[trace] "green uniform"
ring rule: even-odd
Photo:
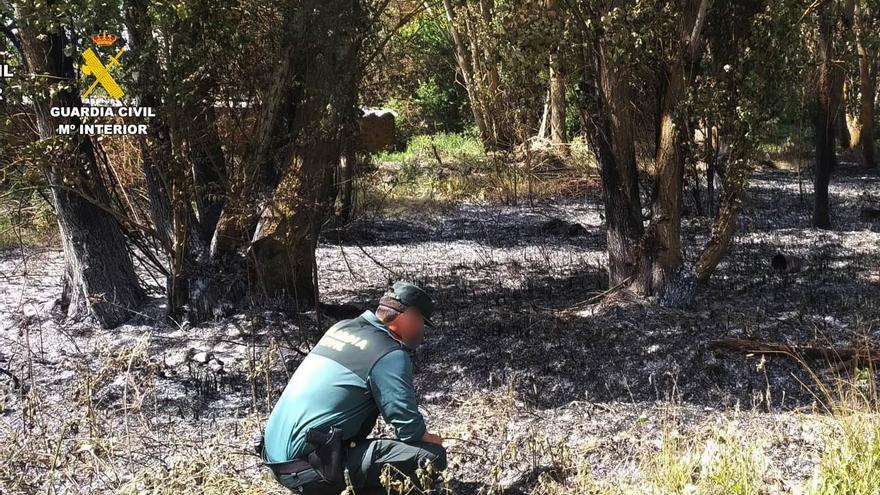
[[[309,454],[315,447],[305,441],[306,433],[310,428],[327,429],[334,427],[342,429],[346,450],[346,463],[355,487],[379,486],[378,478],[382,465],[389,462],[402,471],[412,473],[419,464],[430,459],[439,469],[445,467],[445,453],[441,446],[420,442],[426,430],[425,422],[417,407],[413,385],[413,371],[410,356],[403,343],[394,338],[382,322],[369,310],[356,319],[342,321],[330,328],[294,373],[269,417],[264,434],[264,457],[267,464],[280,463]],[[279,476],[279,482],[291,488],[301,487],[303,493],[332,493],[337,487],[319,486],[320,475],[313,469],[301,473]],[[399,441],[366,439],[380,413],[394,429]]]

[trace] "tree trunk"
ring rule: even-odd
[[[493,96],[488,85],[489,77],[483,65],[482,54],[476,40],[477,36],[473,25],[476,21],[465,15],[464,24],[469,46],[469,55],[471,63],[470,71],[472,78],[473,91],[469,93],[471,106],[478,108],[485,126],[486,134],[482,139],[486,149],[496,150],[501,146],[497,120],[498,114],[494,111]]]
[[[683,76],[670,74],[666,95],[663,100],[663,107],[659,128],[659,141],[654,162],[655,168],[655,197],[651,222],[654,227],[655,236],[653,243],[656,250],[653,254],[653,261],[651,279],[652,292],[659,292],[665,285],[670,274],[681,262],[680,222],[681,216],[680,208],[683,177],[683,161],[679,151],[679,134],[673,115],[681,97],[684,83]],[[684,70],[684,67],[678,66],[675,70]]]
[[[326,217],[326,207],[319,191],[326,186],[321,183],[324,176],[328,176],[334,154],[330,146],[318,151],[323,157],[313,155],[296,159],[297,163],[279,185],[271,202],[263,211],[249,250],[248,261],[252,293],[276,301],[290,302],[297,309],[304,310],[313,306],[316,301],[316,288],[313,283],[316,268],[315,249],[321,223]]]
[[[827,229],[831,227],[828,190],[831,174],[836,166],[835,144],[836,140],[834,120],[839,103],[835,89],[836,70],[833,66],[833,21],[828,2],[822,2],[817,9],[818,21],[818,33],[816,51],[819,62],[814,107],[815,151],[814,196],[813,227]]]
[[[354,206],[354,183],[358,164],[357,160],[360,155],[349,146],[344,146],[344,150],[341,157],[340,166],[341,181],[340,194],[341,198],[340,205],[339,218],[342,223],[346,223],[350,221],[352,217]]]
[[[218,86],[218,75],[221,71],[215,68],[200,68],[195,74],[188,63],[169,64],[169,69],[180,74],[180,78],[193,82],[171,98],[176,101],[172,112],[175,132],[181,137],[177,140],[183,149],[178,155],[190,161],[195,211],[198,217],[197,232],[201,245],[208,246],[212,238],[227,198],[227,163],[216,124],[215,97]],[[175,33],[169,35],[174,37],[170,44],[171,57],[174,61],[189,60],[202,54],[202,44],[217,43],[217,35],[209,23],[186,23]],[[210,8],[213,0],[196,0],[193,6],[199,8]]]
[[[136,89],[141,105],[159,109],[159,115],[152,118],[147,136],[137,136],[141,153],[141,167],[145,176],[153,222],[161,240],[170,265],[166,281],[167,315],[176,320],[187,302],[187,259],[194,260],[200,254],[197,249],[189,249],[188,244],[197,240],[189,236],[189,229],[193,228],[190,201],[185,189],[185,173],[181,168],[172,135],[173,111],[164,111],[177,105],[163,105],[160,82],[164,79],[157,55],[159,51],[154,38],[154,29],[147,2],[143,0],[125,0],[125,24],[133,54],[134,63],[137,68],[135,79]]]
[[[696,283],[705,284],[715,270],[728,249],[736,227],[738,216],[742,206],[742,198],[745,193],[746,181],[751,171],[748,162],[748,158],[740,157],[735,159],[731,156],[724,184],[724,192],[719,211],[713,222],[711,234],[695,265]]]
[[[490,141],[490,132],[480,105],[480,100],[477,94],[477,90],[474,83],[474,78],[471,69],[472,65],[460,33],[457,26],[457,21],[454,9],[450,0],[443,0],[444,9],[447,21],[449,25],[449,33],[452,38],[457,68],[461,77],[469,97],[470,106],[474,120],[480,134],[481,138],[484,143]]]
[[[661,100],[656,151],[654,163],[655,171],[655,196],[649,232],[652,237],[649,245],[653,251],[650,279],[652,293],[662,295],[673,274],[681,266],[681,208],[684,162],[680,150],[680,134],[675,115],[692,80],[691,65],[695,61],[701,41],[702,29],[705,22],[708,0],[696,0],[689,3],[686,19],[682,22],[681,47],[675,61],[666,71],[665,90]]]
[[[840,147],[854,150],[861,147],[861,123],[858,109],[859,107],[859,83],[845,76],[841,98],[841,111],[843,114],[843,126],[838,134],[840,137]]]
[[[154,119],[149,128],[146,136],[138,135],[137,139],[141,155],[141,168],[145,177],[152,221],[166,253],[171,252],[173,241],[173,214],[170,202],[170,184],[166,173],[173,169],[170,163],[172,155],[170,130],[163,119]],[[125,23],[129,36],[129,47],[135,64],[141,68],[134,77],[141,106],[157,108],[161,105],[161,100],[155,93],[162,79],[155,74],[160,69],[156,55],[158,51],[153,44],[153,27],[148,12],[147,2],[143,0],[126,0],[125,5]]]
[[[550,91],[549,88],[545,95],[543,107],[542,115],[538,129],[537,136],[539,139],[543,139],[547,137],[547,130],[549,118],[550,106]]]
[[[551,142],[555,144],[563,144],[567,142],[566,127],[565,122],[566,118],[565,114],[566,110],[565,81],[562,72],[562,66],[561,55],[558,49],[550,55],[550,130]]]
[[[562,43],[553,45],[549,58],[549,104],[551,142],[555,144],[563,144],[567,142],[566,127],[566,92],[564,72],[564,62],[562,58]],[[558,0],[547,0],[547,13],[552,22],[559,23],[560,19]]]
[[[871,52],[868,45],[865,41],[865,37],[869,35],[865,25],[868,21],[868,17],[862,12],[860,3],[856,1],[856,45],[859,69],[859,92],[860,96],[858,117],[860,132],[859,144],[861,148],[863,167],[872,168],[876,167],[874,151],[874,114],[876,74],[873,61],[875,54]]]
[[[706,149],[705,154],[708,158],[706,175],[707,187],[707,211],[710,216],[714,216],[716,212],[715,197],[715,178],[717,171],[717,164],[719,157],[719,150],[720,146],[718,129],[711,122],[706,125],[705,145]]]
[[[490,45],[486,43],[477,43],[477,36],[470,36],[474,60],[480,62],[481,67],[478,72],[484,76],[478,82],[484,86],[482,92],[487,110],[485,118],[489,121],[492,131],[494,148],[509,148],[514,144],[515,136],[506,119],[506,114],[503,108],[501,89],[501,81],[496,61],[497,59],[490,50]],[[483,24],[483,28],[489,32],[494,13],[494,0],[479,0],[479,12]]]
[[[293,62],[298,47],[294,41],[288,40],[287,45],[280,50],[280,58],[276,64],[270,86],[263,94],[245,164],[250,179],[239,184],[229,191],[229,199],[225,205],[218,221],[210,247],[211,259],[218,259],[236,252],[249,244],[259,220],[259,209],[253,206],[266,204],[293,156],[290,144],[296,136],[293,124],[297,110],[295,104],[301,97]]]
[[[360,3],[310,0],[295,14],[292,45],[295,49],[290,51],[296,58],[291,62],[298,84],[288,86],[286,92],[301,90],[299,98],[286,98],[297,103],[292,124],[291,151],[293,157],[271,199],[262,212],[249,251],[248,258],[252,292],[273,299],[285,299],[301,310],[317,303],[315,249],[321,224],[328,216],[334,168],[341,158],[343,138],[353,134],[352,130],[357,124],[358,53],[366,19]]]
[[[629,86],[625,67],[617,67],[609,63],[607,49],[599,42],[594,50],[585,50],[585,69],[583,83],[585,100],[581,105],[582,120],[591,146],[596,152],[599,161],[607,234],[608,272],[610,288],[630,282],[636,288],[645,284],[635,280],[644,261],[640,247],[644,231],[642,221],[633,133]],[[594,72],[590,70],[590,62],[595,68]],[[593,52],[599,55],[593,59]]]
[[[210,244],[212,238],[226,201],[226,184],[227,180],[226,161],[216,126],[216,117],[213,105],[211,100],[205,101],[198,99],[195,103],[186,107],[191,110],[192,119],[185,130],[188,154],[192,165],[196,210],[198,214],[199,231],[202,243],[206,245]],[[199,96],[207,96],[203,91]]]
[[[157,55],[163,49],[158,44],[148,5],[144,0],[127,0],[125,4],[125,23],[135,54],[137,91],[143,106],[159,107],[159,115],[152,118],[149,134],[140,140],[144,172],[146,176],[154,223],[162,228],[165,251],[170,264],[166,281],[167,315],[177,322],[185,315],[192,322],[200,322],[217,313],[217,309],[231,294],[235,300],[242,291],[236,285],[222,279],[235,279],[236,272],[243,272],[243,263],[239,257],[238,267],[226,260],[222,264],[205,256],[225,199],[226,166],[225,159],[216,128],[211,92],[213,84],[211,77],[202,75],[195,85],[169,94],[163,94],[162,80],[190,80],[189,68],[178,63],[158,64]],[[168,40],[169,58],[174,61],[188,59],[193,40],[205,40],[205,35],[196,27],[186,25],[162,33],[162,38]]]
[[[845,102],[846,94],[846,84],[845,77],[841,77],[839,85],[835,84],[835,89],[838,93],[837,99],[840,103],[835,114],[835,125],[837,128],[836,133],[839,144],[842,149],[854,149],[858,144],[854,144],[850,132],[850,128],[847,121],[847,114]]]
[[[62,306],[72,312],[85,305],[104,328],[116,327],[133,316],[144,302],[145,294],[139,284],[125,241],[123,230],[110,209],[110,197],[97,164],[95,153],[91,140],[81,135],[57,136],[59,124],[80,124],[79,118],[52,118],[49,111],[51,107],[79,107],[82,103],[74,83],[51,94],[48,98],[32,96],[41,140],[55,139],[62,147],[43,169],[51,186],[66,262]],[[23,1],[16,4],[15,10],[24,53],[31,71],[50,81],[64,80],[75,81],[73,61],[64,51],[68,42],[63,29],[45,33],[34,21],[48,16],[53,5]]]

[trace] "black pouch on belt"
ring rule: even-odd
[[[309,463],[320,473],[324,480],[330,483],[337,484],[343,482],[343,459],[344,455],[342,437],[342,429],[331,427],[329,431],[322,431],[314,428],[307,431],[305,440],[316,447],[315,451],[309,454],[308,459]]]

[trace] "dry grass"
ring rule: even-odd
[[[156,406],[155,379],[160,370],[147,339],[114,349],[105,344],[96,345],[97,365],[81,364],[67,413],[61,418],[47,408],[38,383],[22,388],[22,427],[12,428],[1,422],[4,441],[0,446],[0,485],[3,494],[59,493],[246,494],[285,492],[244,446],[243,439],[260,430],[264,416],[257,412],[217,426],[197,441],[190,431],[176,436],[174,427],[153,422]],[[480,487],[474,493],[496,495],[516,490],[543,495],[613,495],[658,494],[707,495],[759,495],[770,489],[765,481],[770,461],[766,432],[745,429],[735,412],[693,433],[671,402],[664,408],[660,438],[631,444],[638,467],[627,476],[612,478],[594,476],[590,455],[602,448],[595,443],[572,445],[558,432],[522,427],[520,423],[533,409],[518,398],[513,385],[503,392],[478,393],[454,406],[458,420],[446,425],[440,433],[449,439],[450,467],[433,486],[425,483],[438,472],[420,471],[418,480],[410,480],[388,468],[383,477],[388,494],[461,493],[453,481],[463,471],[481,465]],[[824,405],[831,414],[804,414],[803,421],[821,420],[825,425],[825,448],[818,469],[798,493],[872,495],[880,484],[880,425],[873,371],[870,367],[820,383]],[[257,356],[253,373],[259,376],[261,356]]]
[[[106,344],[97,344],[95,366],[82,355],[78,361],[76,377],[66,409],[52,408],[39,384],[27,384],[20,390],[10,391],[21,395],[22,414],[18,426],[0,421],[0,494],[62,493],[140,493],[171,494],[284,493],[266,473],[258,469],[258,458],[244,448],[245,439],[262,427],[263,414],[251,414],[238,420],[233,424],[213,425],[217,430],[205,432],[203,438],[196,440],[190,431],[174,431],[181,426],[157,423],[158,396],[154,386],[161,366],[152,354],[150,340],[143,340],[113,350]]]
[[[248,350],[248,359],[234,369],[227,360],[227,372],[241,381],[237,405],[222,402],[224,390],[211,382],[207,367],[195,368],[173,380],[162,378],[155,342],[139,341],[120,346],[118,335],[95,331],[111,340],[93,346],[95,338],[76,335],[76,345],[91,343],[86,353],[72,353],[66,345],[60,358],[70,363],[37,363],[37,375],[28,376],[21,352],[7,366],[23,378],[18,387],[0,375],[0,493],[285,493],[243,446],[250,432],[258,431],[284,377],[284,357],[270,335]],[[535,493],[541,495],[699,494],[778,493],[780,479],[790,475],[765,440],[783,434],[762,423],[739,418],[735,413],[713,410],[699,416],[716,420],[708,426],[676,413],[679,408],[701,407],[707,403],[669,404],[661,426],[641,429],[618,421],[621,410],[571,420],[569,426],[597,419],[612,424],[586,427],[587,441],[578,443],[552,427],[567,408],[558,402],[549,409],[538,409],[533,400],[546,391],[527,394],[506,374],[502,380],[508,390],[481,391],[454,386],[476,383],[481,367],[466,368],[460,383],[432,383],[429,392],[442,398],[427,402],[448,416],[429,423],[449,439],[451,466],[445,478],[468,481],[467,487],[450,481],[434,487],[444,493]],[[793,488],[780,493],[873,495],[880,484],[880,432],[874,371],[870,366],[829,379],[814,373],[819,407],[810,413],[780,413],[788,422],[823,425],[822,444],[802,443],[803,450],[816,449],[815,472],[791,481]],[[825,290],[857,294],[858,313],[870,320],[864,286],[830,285],[827,272],[815,283],[794,286],[791,293]],[[503,358],[488,348],[496,343],[534,343],[503,327],[502,337],[470,348],[451,340],[448,349],[474,350],[474,362],[486,355]],[[590,368],[631,379],[641,371],[635,361],[618,361],[612,370],[595,359],[612,346],[584,355]],[[523,282],[544,271],[559,275],[554,259],[515,257]],[[662,329],[688,336],[671,321],[660,325],[635,319],[631,326],[616,327],[608,333]],[[508,259],[500,249],[481,247],[475,266],[503,265]],[[760,317],[746,318],[729,327],[758,332],[767,308],[757,305]],[[415,493],[413,486],[389,471],[387,480],[390,493]],[[522,373],[533,362],[516,360],[527,346],[514,347],[507,367]],[[572,366],[539,386],[551,386],[580,376]],[[401,252],[369,247],[378,259],[407,261]],[[770,394],[784,394],[768,379],[762,411],[777,407]],[[67,384],[50,383],[46,375],[61,370],[75,370]],[[175,403],[167,386],[197,387]],[[562,337],[571,327],[534,329],[536,334]],[[597,332],[573,342],[589,353],[588,339],[605,339]],[[751,304],[717,298],[736,312]],[[838,276],[860,275],[859,264],[872,261],[843,261],[857,268]],[[378,280],[384,275],[357,268],[365,280]],[[507,310],[512,302],[484,302],[494,310]],[[418,255],[439,257],[438,252],[417,245]],[[670,362],[684,363],[689,354],[670,354]],[[791,319],[790,328],[807,328],[809,322]],[[494,280],[476,279],[475,287],[490,287]],[[707,321],[716,325],[723,316],[707,313]],[[807,316],[824,315],[825,307],[812,312],[800,309]],[[513,276],[499,270],[496,276],[509,283]],[[450,257],[462,256],[461,246],[453,245]],[[712,385],[731,388],[735,382],[721,380]],[[360,284],[353,289],[369,295],[368,285]],[[626,408],[645,407],[640,397]],[[621,440],[609,438],[619,432],[632,433]],[[590,320],[595,326],[622,320]],[[662,334],[654,333],[649,343],[662,342]],[[731,278],[722,287],[733,287],[741,279]],[[571,356],[563,356],[561,363],[578,364]],[[29,360],[43,354],[34,348]],[[771,282],[771,292],[784,290]],[[196,410],[203,417],[186,418]],[[875,249],[867,243],[860,253]],[[150,329],[160,335],[167,329]]]
[[[542,476],[534,492],[541,495],[581,495],[662,494],[700,495],[757,495],[769,492],[770,488],[765,479],[769,468],[767,437],[760,432],[747,434],[735,418],[719,424],[697,437],[681,435],[674,416],[669,416],[658,450],[644,452],[640,472],[632,480],[598,481],[592,477],[588,465],[576,463],[564,467],[561,472],[568,474],[564,479]],[[813,476],[791,492],[813,495],[877,495],[880,485],[880,414],[874,368],[869,365],[864,368],[854,367],[852,376],[837,374],[830,382],[813,373],[822,395],[820,399],[830,414],[804,415],[802,421],[821,421],[824,426],[824,447],[819,464]]]
[[[807,493],[814,495],[876,495],[880,489],[880,403],[877,386],[877,374],[869,355],[866,351],[867,362],[854,364],[849,375],[836,373],[829,384],[822,383],[820,389],[825,409],[831,412],[825,435],[825,448],[816,474],[810,483]]]
[[[558,468],[556,472],[565,476],[541,475],[534,493],[542,495],[561,495],[565,494],[592,495],[680,494],[685,495],[754,495],[765,493],[762,481],[765,463],[762,450],[744,437],[734,419],[704,433],[700,438],[685,437],[678,430],[679,425],[668,423],[656,449],[650,448],[636,454],[640,459],[640,470],[629,479],[598,480],[593,477],[589,465],[583,461],[584,457],[575,455],[568,456],[574,462]]]

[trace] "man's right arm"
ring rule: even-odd
[[[413,384],[413,373],[411,361],[405,350],[394,350],[382,357],[374,366],[370,374],[370,388],[376,403],[385,421],[393,427],[398,438],[402,441],[409,443],[421,441],[431,441],[426,439],[427,431],[424,419],[418,409]]]

